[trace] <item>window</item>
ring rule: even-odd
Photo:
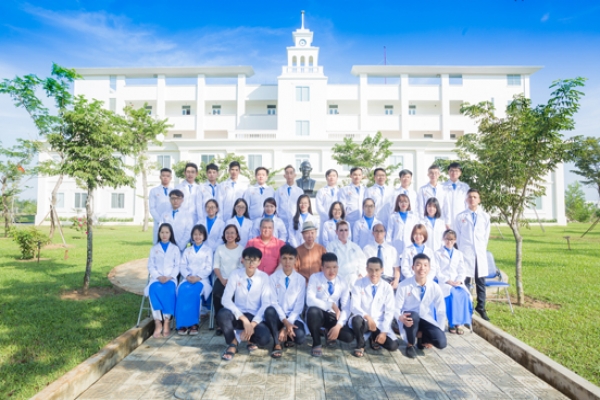
[[[329,114],[332,115],[337,115],[339,114],[338,105],[329,105]]]
[[[249,155],[247,156],[248,162],[248,167],[250,171],[254,172],[256,168],[262,166],[262,155],[258,155],[254,154],[256,155]]]
[[[214,160],[215,156],[214,154],[202,154],[201,157],[201,163],[205,164],[205,165],[210,163]]]
[[[309,121],[296,121],[296,136],[308,136],[309,134]]]
[[[437,156],[434,158],[437,162],[437,160],[448,160],[448,157],[446,156]]]
[[[157,156],[157,163],[159,164],[159,168],[171,168],[171,156],[169,155],[161,155]]]
[[[221,106],[219,105],[213,105],[212,108],[212,115],[221,115]]]
[[[116,112],[116,98],[110,98],[109,101],[109,110],[113,112]]]
[[[450,139],[456,139],[456,134],[451,133],[450,135]]]
[[[449,75],[449,84],[452,85],[462,85],[463,83],[463,78],[461,74],[456,74],[458,75]]]
[[[173,138],[182,138],[182,134],[173,134]]]
[[[403,156],[401,155],[391,155],[389,159],[389,164],[392,165],[398,165],[398,169],[402,169],[403,165]]]
[[[424,138],[427,139],[433,139],[433,134],[424,134]]]
[[[542,197],[536,197],[535,200],[535,210],[539,211],[543,209],[543,206]]]
[[[109,78],[110,89],[114,91],[116,91],[117,85],[117,77],[113,75]]]
[[[111,196],[111,208],[116,209],[124,209],[124,196],[126,196],[122,193],[112,193]]]
[[[152,106],[145,106],[145,108],[147,112],[148,115],[152,115]]]
[[[309,89],[309,87],[296,87],[296,101],[299,101],[306,102],[310,100]]]
[[[385,115],[393,115],[393,106],[389,105],[385,105],[387,106],[384,106],[384,111]]]
[[[519,74],[508,74],[507,77],[507,82],[509,86],[520,86],[521,84],[521,75]]]
[[[295,157],[296,166],[296,170],[299,171],[301,163],[305,161],[310,161],[310,156],[307,154],[296,154]]]
[[[87,194],[85,193],[75,193],[75,208],[85,208],[86,206],[87,198]]]
[[[409,107],[408,114],[411,115],[416,115],[416,105],[409,105]]]
[[[191,115],[191,106],[185,105],[183,106],[182,107],[182,115]]]
[[[64,202],[64,193],[57,193],[56,198],[56,208],[63,208],[65,207]]]
[[[350,165],[344,164],[346,165],[342,165],[342,170],[345,171],[350,171],[351,168]]]
[[[276,115],[276,105],[267,105],[267,115]]]

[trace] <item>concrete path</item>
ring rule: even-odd
[[[79,399],[238,399],[248,400],[269,399],[366,399],[370,400],[383,399],[566,399],[563,395],[516,363],[477,335],[468,333],[464,336],[448,335],[448,347],[442,351],[430,350],[413,361],[404,356],[404,346],[395,352],[367,350],[365,357],[359,359],[351,356],[351,346],[344,344],[333,349],[325,348],[323,358],[311,358],[309,345],[285,350],[283,358],[276,360],[270,359],[267,350],[259,350],[250,355],[243,345],[232,362],[221,361],[220,356],[225,347],[223,337],[214,336],[214,332],[207,329],[208,323],[204,322],[198,337],[172,335],[169,339],[149,339],[80,396]]]
[[[113,268],[109,273],[108,277],[112,284],[126,291],[141,295],[142,295],[147,282],[148,274],[147,263],[148,265],[148,258],[131,261]]]

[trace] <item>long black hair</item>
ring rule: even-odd
[[[293,219],[293,229],[297,231],[298,231],[299,227],[300,212],[300,208],[299,205],[301,200],[305,198],[309,201],[308,212],[308,213],[312,215],[313,214],[312,209],[312,207],[309,196],[305,194],[304,194],[300,196],[299,195],[296,206],[298,206],[297,207],[295,215]]]
[[[158,231],[157,242],[161,242],[160,236],[160,232],[163,227],[167,227],[169,229],[170,233],[169,242],[173,243],[173,244],[177,245],[175,240],[173,228],[172,228],[171,224],[167,223],[162,223],[159,227]]]

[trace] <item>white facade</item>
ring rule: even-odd
[[[173,126],[161,146],[151,146],[150,156],[168,166],[180,160],[200,161],[232,153],[245,155],[250,167],[260,165],[277,169],[309,159],[313,168],[312,176],[322,187],[326,169],[337,168],[341,179],[348,175],[331,157],[332,146],[348,136],[358,141],[379,131],[392,142],[393,161],[413,171],[413,185],[416,189],[427,182],[427,168],[438,158],[454,158],[455,140],[466,133],[477,132],[472,119],[459,115],[462,102],[475,103],[486,100],[494,102],[500,116],[515,94],[530,96],[530,76],[542,67],[526,66],[354,66],[350,72],[359,79],[357,84],[330,85],[319,60],[319,48],[313,46],[313,32],[303,27],[293,32],[293,46],[287,47],[287,61],[275,85],[256,85],[245,82],[254,73],[252,67],[81,68],[76,70],[85,78],[74,83],[74,93],[105,102],[106,107],[119,112],[127,105],[140,107],[147,102],[156,118],[167,118]],[[144,217],[140,183],[136,189],[127,188],[99,190],[95,206],[97,215],[108,218],[133,218],[136,223]],[[540,218],[565,224],[563,166],[549,176],[547,195],[539,201],[537,212]],[[66,179],[59,191],[65,199],[58,212],[65,217],[76,213],[76,190],[74,182]],[[55,178],[40,178],[38,192],[38,219],[44,217]],[[150,187],[159,184],[157,171],[150,175]],[[221,78],[238,80],[236,84],[219,84]],[[395,84],[372,83],[385,77]],[[124,199],[114,198],[114,193],[123,194]],[[536,218],[532,211],[527,217]]]

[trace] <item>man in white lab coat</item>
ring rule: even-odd
[[[172,177],[172,171],[168,168],[164,168],[160,170],[160,178],[161,184],[151,189],[149,193],[149,211],[153,220],[153,234],[152,239],[153,243],[158,243],[158,230],[161,216],[163,209],[167,209],[170,204],[169,194],[170,190],[170,184]]]

